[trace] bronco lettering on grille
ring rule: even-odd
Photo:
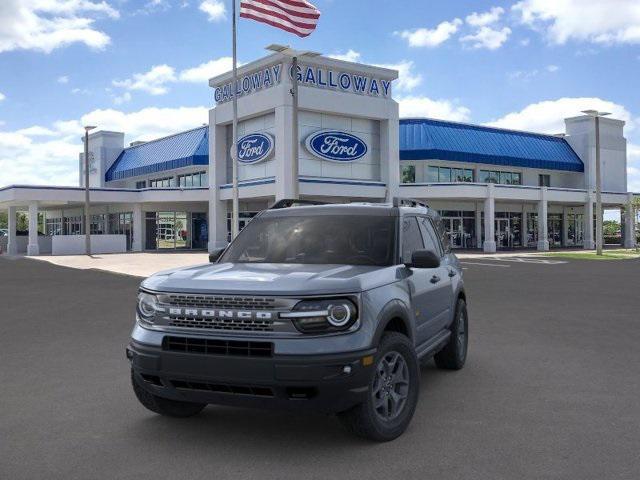
[[[227,310],[206,309],[170,307],[168,310],[169,315],[183,317],[223,318],[246,320],[252,320],[256,319],[263,320],[269,320],[273,318],[273,312],[263,311],[249,311]]]

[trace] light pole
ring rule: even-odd
[[[90,227],[91,223],[90,212],[90,201],[89,178],[89,152],[88,148],[89,136],[89,131],[95,129],[95,126],[84,126],[85,133],[84,140],[84,165],[85,173],[84,177],[85,189],[85,204],[84,208],[85,222],[85,251],[86,255],[91,255],[91,250]]]
[[[320,55],[320,53],[307,51],[299,51],[283,45],[273,44],[265,48],[268,50],[276,52],[292,58],[292,87],[290,91],[292,98],[292,156],[293,160],[292,169],[293,188],[292,195],[293,199],[298,199],[299,195],[299,143],[300,145],[298,122],[299,99],[298,90],[298,78],[297,74],[298,66],[298,58],[303,57],[313,58]]]
[[[611,114],[610,113],[597,111],[598,110],[586,110],[581,112],[594,118],[595,120],[595,128],[596,172],[596,254],[601,256],[603,252],[603,226],[602,193],[602,179],[600,153],[600,118]]]

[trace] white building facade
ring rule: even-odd
[[[399,119],[398,104],[393,100],[392,87],[397,71],[321,57],[301,57],[299,66],[298,179],[294,178],[292,76],[291,58],[278,53],[240,67],[238,84],[239,140],[238,166],[241,227],[258,212],[280,199],[291,198],[297,188],[302,198],[332,202],[366,201],[383,202],[397,195],[424,200],[441,213],[454,248],[495,250],[517,248],[594,247],[595,163],[595,119],[584,116],[566,119],[566,133],[556,136],[506,130],[427,119]],[[210,250],[228,244],[232,193],[232,81],[230,73],[209,80],[216,104],[209,112],[209,125],[152,141],[125,147],[123,132],[98,131],[89,136],[92,240],[94,254],[121,251]],[[43,254],[85,253],[77,234],[83,234],[84,158],[79,156],[80,187],[13,186],[0,188],[0,208],[9,211],[8,235],[0,238],[0,248],[10,253]],[[603,179],[603,204],[623,211],[623,243],[627,248],[635,244],[635,227],[632,209],[633,193],[627,192],[626,151],[623,121],[603,118],[600,127]],[[18,229],[17,212],[28,212],[28,229]]]

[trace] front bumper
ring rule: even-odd
[[[375,349],[340,354],[320,355],[274,355],[270,357],[244,357],[168,351],[161,346],[149,345],[132,340],[127,349],[127,356],[130,360],[135,378],[141,386],[153,394],[169,399],[202,403],[265,408],[278,408],[315,411],[331,413],[345,411],[365,400],[374,362],[365,366],[362,359],[375,354]]]

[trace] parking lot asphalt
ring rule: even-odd
[[[159,417],[139,406],[130,388],[128,364],[124,352],[133,319],[138,278],[88,270],[75,270],[26,259],[0,258],[0,479],[297,479],[421,478],[484,479],[638,479],[640,464],[640,261],[573,261],[549,264],[477,260],[464,265],[470,307],[470,348],[467,366],[459,372],[439,372],[430,361],[422,369],[419,405],[407,433],[391,443],[374,444],[349,436],[333,417],[209,406],[200,416],[183,420]]]

